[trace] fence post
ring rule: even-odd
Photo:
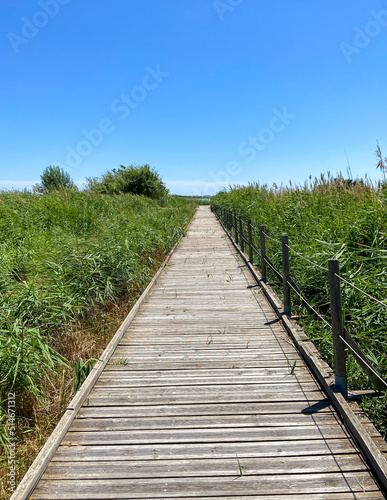
[[[283,234],[282,239],[282,256],[283,278],[283,289],[284,301],[283,305],[285,315],[291,315],[290,287],[288,283],[290,278],[289,261],[288,236]]]
[[[334,352],[334,360],[335,384],[339,389],[342,395],[346,398],[348,394],[347,383],[345,346],[340,337],[343,337],[343,333],[344,327],[343,323],[342,302],[340,282],[339,277],[340,273],[339,266],[339,261],[336,259],[328,259],[328,269],[330,293],[331,310],[332,320],[332,333]]]
[[[243,232],[243,228],[242,217],[240,214],[239,219],[239,224],[240,240],[241,251],[244,252],[244,245]]]
[[[252,239],[252,232],[251,219],[248,219],[247,224],[248,222],[248,232],[249,250],[249,261],[252,265],[253,263],[253,258]]]
[[[234,215],[234,223],[235,231],[234,229],[235,235],[235,241],[237,245],[239,241],[238,235],[237,218],[237,216],[235,212]]]
[[[265,284],[267,280],[266,262],[265,258],[266,258],[265,236],[265,226],[261,224],[260,229],[260,240],[261,260],[261,274],[262,280]]]

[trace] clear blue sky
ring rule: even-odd
[[[303,183],[309,175],[316,176],[323,172],[346,172],[348,161],[354,176],[377,178],[375,150],[377,139],[387,157],[387,1],[379,0],[90,0],[1,0],[0,14],[1,88],[0,116],[1,124],[0,187],[23,187],[39,181],[43,169],[50,164],[62,167],[79,183],[120,165],[147,163],[156,168],[172,192],[183,194],[212,193],[224,185],[258,181],[262,183]]]

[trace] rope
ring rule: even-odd
[[[312,265],[326,272],[329,270],[312,261],[305,257],[301,254],[288,245],[286,245],[287,248],[298,256],[306,261]]]
[[[289,281],[286,282],[301,299],[316,315],[317,316],[331,329],[332,327],[325,319],[321,314],[317,312],[315,308],[303,297]]]
[[[264,261],[265,259],[265,261],[273,271],[276,275],[278,277],[282,280],[283,280],[283,277],[273,265],[269,259],[265,256]]]
[[[264,231],[263,233],[265,236],[266,237],[272,241],[278,244],[282,245],[282,241],[281,243],[280,241],[273,238],[266,233]]]
[[[376,298],[372,296],[363,290],[359,288],[355,285],[351,283],[341,276],[334,273],[334,275],[347,284],[353,288],[360,292],[364,295],[378,303],[383,306],[387,308],[387,304],[386,304],[382,302]]]

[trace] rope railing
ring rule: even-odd
[[[266,262],[272,270],[281,281],[283,280],[283,276],[280,273],[275,267],[273,263],[271,261],[267,256],[265,256],[265,260]]]
[[[354,339],[344,328],[340,281],[345,283],[386,308],[387,305],[347,280],[340,275],[338,259],[328,259],[328,269],[309,259],[290,246],[287,235],[283,235],[280,241],[267,234],[263,225],[258,228],[251,224],[251,219],[245,221],[234,213],[217,205],[213,205],[212,209],[225,229],[234,240],[236,244],[240,244],[242,252],[248,251],[248,262],[254,266],[254,255],[259,256],[261,267],[261,281],[266,284],[267,280],[267,266],[282,283],[283,291],[283,314],[291,316],[291,292],[295,293],[305,306],[309,308],[332,332],[334,359],[335,382],[341,393],[347,398],[346,349],[349,350],[377,390],[387,391],[387,383],[377,373]],[[314,267],[328,273],[331,314],[332,321],[331,325],[304,296],[294,280],[290,275],[289,252],[293,253]],[[282,274],[276,267],[266,254],[266,238],[281,246],[282,252]],[[254,239],[258,240],[259,248],[255,245],[253,238],[254,232]]]
[[[306,306],[310,308],[317,317],[330,329],[332,329],[332,325],[326,321],[326,319],[312,306],[302,294],[298,291],[296,289],[289,281],[288,283],[291,288],[299,297]]]
[[[281,241],[277,240],[269,235],[265,232],[263,230],[263,235],[270,240],[280,245],[282,244]]]
[[[299,257],[313,266],[322,270],[326,272],[328,272],[328,269],[312,261],[301,254],[294,249],[292,247],[288,246],[289,250],[291,251]]]
[[[361,289],[354,284],[347,280],[343,276],[339,275],[338,276],[339,279],[344,282],[351,287],[355,289],[372,300],[387,308],[387,304],[381,301],[364,290]],[[313,266],[323,271],[328,272],[328,269],[315,262],[312,261],[297,251],[291,246],[287,245],[288,249],[299,257]],[[266,238],[281,246],[282,242],[274,238],[268,234],[264,231],[261,232]],[[258,235],[260,234],[260,230],[255,226],[251,225],[252,230]],[[249,223],[242,220],[245,225]],[[246,243],[247,241],[246,236],[244,238]]]
[[[312,261],[301,254],[293,248],[291,246],[287,245],[288,249],[298,256],[299,257],[307,262],[313,266],[327,272],[328,270],[322,266]],[[275,243],[281,245],[281,241],[278,240],[269,235],[265,232],[263,232],[264,236]],[[260,231],[254,226],[252,226],[256,232]]]
[[[387,304],[384,303],[379,300],[358,287],[339,275],[336,276],[340,279],[340,280],[344,282],[348,285],[360,292],[372,300],[387,308]]]

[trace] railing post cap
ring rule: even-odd
[[[332,271],[333,270],[337,271],[338,269],[339,271],[339,260],[337,259],[328,259],[328,270]]]

